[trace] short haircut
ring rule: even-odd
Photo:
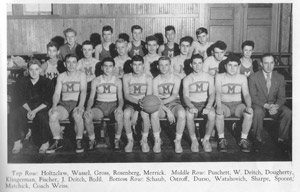
[[[105,26],[103,26],[102,31],[102,32],[107,31],[111,31],[112,34],[113,32],[113,28],[111,26],[107,25]]]
[[[247,40],[243,42],[241,46],[242,50],[245,46],[251,46],[254,50],[254,45],[255,45],[253,41],[249,40]]]
[[[204,61],[203,55],[202,57],[200,54],[195,54],[193,55],[192,55],[191,59],[191,63],[192,63],[194,59],[201,59],[203,63]]]
[[[148,43],[150,41],[156,41],[157,45],[158,44],[158,40],[157,37],[153,36],[147,36],[146,39],[146,43]]]
[[[51,41],[46,45],[47,49],[50,47],[56,47],[57,51],[59,48],[59,47],[58,43],[54,42],[55,41]]]
[[[263,58],[268,57],[273,57],[274,61],[275,60],[274,55],[270,53],[264,53],[261,58],[261,61],[263,61]]]
[[[82,43],[82,47],[85,45],[92,45],[93,49],[94,47],[94,46],[93,42],[92,42],[88,40],[87,40]]]
[[[139,25],[133,25],[131,28],[131,32],[133,32],[133,30],[137,29],[141,29],[139,30],[143,31],[143,28]]]
[[[176,34],[176,32],[175,27],[173,25],[169,25],[165,27],[165,32],[173,30]]]
[[[127,43],[127,41],[122,38],[120,38],[116,40],[115,44],[120,43]]]
[[[68,54],[67,56],[66,54],[65,61],[66,61],[70,58],[76,58],[77,62],[78,60],[78,58],[76,54]]]
[[[197,29],[196,32],[196,36],[200,35],[202,33],[208,34],[208,30],[205,28],[201,27]]]
[[[182,37],[180,40],[180,44],[183,42],[187,42],[191,45],[193,41],[193,38],[189,36],[184,36],[186,37]]]
[[[128,43],[129,43],[129,38],[130,38],[128,34],[126,33],[120,33],[118,37],[119,39],[123,39],[124,40]]]
[[[214,48],[218,48],[222,50],[226,50],[227,46],[225,42],[221,41],[218,41],[214,43],[213,48],[214,50]]]
[[[169,61],[170,64],[171,62],[171,61],[170,57],[164,56],[160,57],[158,60],[158,65],[160,61],[164,60]]]
[[[113,64],[113,66],[115,66],[115,62],[113,58],[109,57],[107,57],[102,60],[102,64],[103,66],[105,62],[112,62]]]
[[[131,64],[132,63],[135,61],[142,61],[143,64],[144,62],[144,61],[143,57],[139,55],[135,55],[134,57],[133,55],[131,62],[132,60]]]
[[[232,54],[230,54],[226,59],[224,62],[225,66],[226,65],[230,62],[237,62],[239,66],[241,63],[240,58]]]
[[[34,58],[33,58],[31,59],[30,59],[27,65],[28,69],[31,65],[37,64],[35,65],[38,65],[40,68],[42,64],[41,63],[38,59]]]
[[[77,32],[72,28],[67,28],[67,29],[63,31],[65,37],[67,33],[72,32],[76,35],[74,36],[77,36]]]

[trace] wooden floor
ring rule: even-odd
[[[33,142],[29,140],[24,142],[24,149],[18,154],[11,154],[11,145],[8,146],[8,163],[93,163],[136,162],[237,162],[241,161],[245,162],[258,161],[292,161],[292,156],[291,152],[282,152],[278,147],[276,143],[276,136],[274,123],[267,124],[263,135],[264,143],[260,152],[242,153],[237,143],[238,133],[233,132],[231,129],[232,122],[226,122],[225,136],[228,141],[228,153],[218,153],[216,141],[212,143],[213,151],[210,153],[205,153],[200,145],[200,153],[192,153],[190,150],[190,140],[187,132],[185,130],[182,140],[182,146],[184,150],[182,154],[175,154],[173,142],[175,135],[175,127],[170,126],[167,124],[163,124],[162,127],[161,137],[163,141],[162,150],[161,154],[156,154],[151,150],[149,153],[142,153],[139,144],[139,136],[135,136],[136,140],[133,151],[132,153],[124,153],[124,147],[126,143],[126,138],[122,136],[121,152],[113,152],[111,147],[103,148],[99,148],[94,151],[90,152],[85,151],[83,154],[75,154],[75,142],[74,137],[67,137],[67,135],[72,135],[75,133],[68,132],[72,129],[67,129],[65,133],[64,144],[64,148],[53,154],[38,154],[38,146],[33,145]],[[149,134],[149,142],[151,149],[153,144],[153,135]],[[85,147],[87,147],[87,137],[85,140]]]

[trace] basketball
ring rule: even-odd
[[[147,113],[151,114],[159,110],[161,104],[160,100],[157,96],[153,95],[146,95],[142,100],[142,104],[143,110]]]

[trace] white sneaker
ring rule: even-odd
[[[156,139],[154,143],[154,145],[153,149],[154,153],[160,153],[161,151],[161,143],[162,145],[161,139]]]
[[[129,140],[128,141],[128,142],[124,149],[125,152],[128,153],[132,152],[134,141],[135,140],[131,139]]]
[[[193,139],[191,145],[191,151],[194,152],[199,152],[199,144],[197,139]]]
[[[14,145],[13,150],[12,148],[12,153],[15,154],[19,153],[23,147],[22,143],[21,142],[20,140],[19,142],[15,142]]]
[[[212,147],[209,141],[210,140],[206,140],[202,139],[202,143],[203,149],[205,152],[212,152]]]
[[[178,153],[182,153],[183,151],[181,144],[181,140],[174,139],[176,140],[174,140],[175,146],[175,152]]]
[[[47,143],[42,144],[39,150],[39,153],[46,153],[46,151],[49,147],[49,142],[45,142]]]
[[[140,141],[141,149],[142,147],[142,152],[146,153],[150,151],[149,145],[148,144],[147,139],[143,139]]]

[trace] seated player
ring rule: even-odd
[[[191,48],[189,51],[188,56],[188,58],[192,58],[190,57],[194,54],[200,54],[204,59],[205,60],[208,56],[207,51],[212,51],[207,49],[214,43],[209,41],[209,36],[208,32],[206,28],[201,27],[196,30],[196,34],[197,40],[192,43]]]
[[[138,55],[134,55],[132,59],[131,68],[132,66],[133,72],[123,76],[123,86],[124,96],[127,102],[125,106],[124,115],[124,125],[128,141],[127,145],[125,147],[125,152],[132,152],[134,142],[131,128],[132,124],[136,123],[138,112],[140,113],[143,121],[143,126],[141,143],[142,151],[145,152],[149,152],[149,147],[147,141],[149,131],[150,127],[150,119],[148,114],[141,110],[141,101],[145,95],[152,95],[152,79],[150,75],[144,73],[144,62],[143,57]]]
[[[113,58],[118,55],[115,49],[115,44],[112,43],[113,30],[111,26],[107,25],[102,27],[102,34],[103,42],[95,47],[95,58],[99,60],[101,62],[104,58],[109,57]]]
[[[179,75],[182,80],[186,75],[184,69],[184,64],[187,59],[187,55],[189,51],[191,43],[192,43],[192,38],[187,36],[180,39],[180,55],[174,56],[176,57],[171,58],[171,65],[172,63],[171,71],[173,71],[173,74]]]
[[[120,79],[113,75],[113,69],[115,65],[114,59],[110,58],[106,58],[101,62],[103,63],[101,67],[104,73],[92,80],[91,91],[90,95],[84,115],[85,125],[90,139],[89,146],[89,150],[94,150],[96,142],[95,141],[95,134],[94,129],[93,120],[98,120],[104,117],[114,118],[116,120],[117,124],[115,131],[114,151],[120,151],[120,142],[121,134],[123,126],[123,110],[122,112],[123,104],[122,87],[122,83]],[[95,95],[97,95],[95,103],[94,101]]]
[[[258,63],[257,61],[252,59],[251,57],[253,52],[254,46],[254,42],[252,41],[246,40],[248,41],[244,41],[241,46],[242,50],[241,64],[239,68],[240,73],[246,75],[246,77],[248,77],[255,72],[259,71],[258,70]]]
[[[11,153],[19,153],[23,147],[22,140],[28,131],[27,120],[33,120],[32,133],[33,137],[40,138],[40,143],[42,143],[38,153],[44,153],[49,146],[49,142],[48,142],[51,138],[51,133],[49,123],[48,111],[50,107],[51,103],[51,98],[54,91],[54,88],[51,80],[43,76],[40,76],[42,70],[40,61],[36,59],[31,59],[28,63],[29,76],[24,77],[18,80],[16,84],[17,102],[20,103],[20,106],[9,114],[8,122],[10,138],[14,141],[14,146]]]
[[[148,51],[148,54],[143,57],[144,61],[144,72],[147,74],[151,75],[152,78],[152,75],[150,71],[151,67],[152,64],[160,58],[160,56],[161,55],[157,54],[157,50],[159,46],[158,45],[158,39],[154,36],[150,36],[146,37],[146,47]]]
[[[128,44],[128,48],[129,52],[128,53],[130,57],[133,57],[135,55],[139,55],[143,57],[144,56],[147,54],[147,50],[145,46],[146,44],[145,42],[141,40],[142,32],[143,32],[143,28],[141,26],[137,25],[133,25],[131,28],[132,37],[133,41],[132,41]]]
[[[160,148],[161,142],[159,135],[160,131],[160,123],[159,118],[167,117],[169,122],[172,124],[175,123],[176,122],[176,133],[176,137],[174,141],[175,145],[175,153],[182,153],[183,151],[181,144],[181,139],[185,127],[186,121],[185,115],[186,116],[185,110],[180,103],[179,94],[179,90],[181,79],[180,77],[170,72],[171,65],[171,61],[169,57],[161,57],[158,61],[158,66],[160,73],[158,76],[153,79],[153,95],[157,96],[161,99],[162,105],[159,111],[155,112],[151,115],[151,122],[153,129],[155,139],[155,143],[154,148],[156,152],[160,152]],[[176,121],[175,118],[176,116],[177,122]]]
[[[205,59],[203,67],[203,71],[210,74],[210,75],[215,76],[219,71],[219,66],[220,62],[226,59],[226,56],[225,56],[227,45],[222,41],[217,41],[217,42],[213,44],[213,55],[208,57]]]
[[[203,72],[203,57],[198,54],[192,56],[191,61],[191,65],[193,72],[183,79],[183,97],[185,105],[186,105],[187,125],[190,135],[192,141],[191,150],[193,152],[199,152],[198,143],[195,133],[195,127],[194,118],[198,116],[203,116],[207,119],[204,138],[202,140],[202,145],[205,152],[211,152],[212,148],[210,142],[210,137],[212,133],[215,123],[215,111],[213,107],[212,108],[215,98],[215,93],[214,78],[207,73]]]
[[[59,60],[65,61],[66,55],[73,54],[75,54],[79,59],[83,58],[82,47],[81,45],[77,43],[77,33],[74,29],[70,28],[68,28],[63,32],[65,37],[65,38],[67,42],[59,48],[59,52],[58,56]]]
[[[225,65],[226,73],[218,74],[217,73],[215,82],[216,96],[216,126],[218,133],[219,140],[218,143],[218,149],[222,152],[227,152],[227,142],[224,135],[224,117],[228,117],[233,116],[239,117],[243,116],[242,130],[241,134],[241,138],[238,144],[243,152],[250,152],[250,143],[248,139],[247,139],[249,131],[251,127],[253,115],[253,111],[251,107],[251,99],[248,88],[248,82],[246,76],[238,73],[238,69],[240,64],[240,59],[234,56],[229,56],[225,61]],[[245,104],[242,103],[242,95],[245,101]]]
[[[54,141],[54,142],[48,149],[45,153],[56,153],[54,152],[62,147],[61,129],[60,127],[59,120],[63,120],[67,119],[71,115],[75,122],[74,127],[76,135],[76,153],[82,153],[84,150],[82,144],[82,140],[84,128],[83,120],[84,104],[86,97],[86,88],[87,84],[86,79],[86,75],[82,72],[77,70],[77,66],[78,64],[76,55],[72,54],[66,56],[65,64],[67,69],[67,71],[59,75],[57,79],[57,83],[55,89],[52,106],[49,112],[49,122]]]
[[[259,151],[261,149],[262,141],[263,120],[266,115],[270,115],[274,119],[278,119],[279,121],[278,137],[277,141],[279,146],[283,151],[290,150],[291,139],[289,134],[290,134],[292,122],[292,111],[288,107],[284,105],[286,101],[285,86],[285,81],[283,76],[275,71],[273,71],[275,63],[274,57],[271,53],[267,53],[262,56],[262,71],[259,71],[251,75],[249,79],[249,87],[253,105],[252,106],[254,111],[253,124],[253,131],[255,139],[254,146],[253,146],[255,151]]]
[[[94,51],[94,46],[92,42],[90,41],[84,41],[82,45],[83,55],[84,53],[84,58],[83,58],[78,61],[77,70],[78,70],[86,74],[87,80],[87,82],[91,82],[96,76],[95,75],[95,65],[100,61],[96,59],[92,56],[95,50]]]
[[[179,45],[173,41],[175,41],[176,34],[175,27],[171,25],[169,25],[165,27],[165,36],[167,40],[167,43],[159,46],[158,53],[159,54],[162,56],[165,56],[171,58],[176,56],[180,54],[180,52]]]
[[[122,78],[124,74],[124,64],[129,62],[131,59],[128,55],[128,44],[125,40],[121,39],[118,39],[116,42],[116,47],[118,54],[119,55],[114,58],[115,66],[113,72],[113,74],[119,78]]]

